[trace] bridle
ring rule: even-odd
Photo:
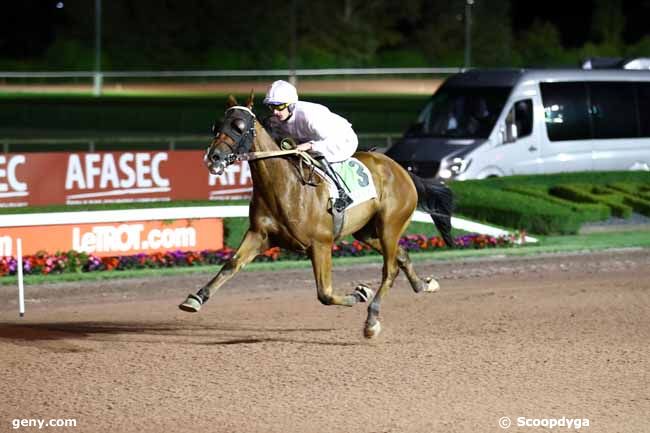
[[[251,149],[254,140],[256,136],[255,126],[256,120],[256,116],[248,107],[240,106],[232,106],[226,110],[226,119],[218,132],[213,124],[214,140],[224,135],[232,140],[233,144],[231,144],[226,141],[220,141],[230,148],[230,153],[224,155],[221,151],[214,150],[214,141],[208,148],[204,156],[204,162],[208,169],[213,174],[218,175],[222,173],[225,168],[240,159],[240,156]],[[232,111],[243,111],[247,116],[230,119],[228,113]]]
[[[214,139],[218,139],[222,134],[231,139],[233,144],[223,141],[218,144],[223,143],[229,148],[230,152],[226,154],[214,148],[215,144],[214,141],[208,148],[204,156],[204,162],[211,174],[218,175],[222,174],[226,167],[238,161],[246,161],[297,154],[311,163],[313,163],[313,159],[307,152],[295,149],[285,150],[249,152],[256,137],[256,116],[248,107],[235,105],[226,110],[226,118],[220,130],[216,132],[216,126],[213,126]],[[230,118],[229,113],[243,111],[246,115],[242,117]]]

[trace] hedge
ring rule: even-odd
[[[572,234],[577,232],[583,223],[604,220],[612,215],[628,219],[634,211],[650,217],[650,172],[588,172],[586,173],[564,173],[544,175],[514,176],[449,183],[457,198],[456,213],[462,215],[489,223],[538,234]]]
[[[622,203],[622,198],[620,194],[611,193],[614,191],[603,187],[586,184],[565,184],[552,187],[550,192],[555,195],[573,201],[584,203],[601,203],[607,206],[612,210],[612,214],[617,217],[626,218],[630,217],[633,209],[629,206]]]
[[[481,221],[495,223],[503,226],[534,233],[560,233],[564,234],[575,233],[579,229],[581,222],[576,213],[565,206],[527,195],[495,189],[474,186],[466,188],[459,187],[453,188],[456,195],[457,207],[463,215]]]

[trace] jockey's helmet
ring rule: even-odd
[[[295,104],[298,100],[298,96],[296,88],[289,82],[282,80],[274,81],[269,88],[263,103],[270,106],[277,106],[287,104]]]

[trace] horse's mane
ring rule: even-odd
[[[306,185],[315,186],[321,183],[319,176],[315,176],[313,165],[305,164],[303,159],[296,155],[288,155],[283,158],[295,169],[295,172],[300,182]],[[288,142],[291,148],[295,148],[296,144],[292,137],[285,137],[278,133],[279,128],[274,127],[272,124],[278,120],[271,115],[269,115],[261,120],[260,124],[273,143],[277,146],[278,150],[287,150],[287,148],[283,147],[283,141]]]
[[[280,148],[280,143],[283,138],[278,132],[278,128],[274,128],[273,123],[277,121],[274,116],[268,115],[262,119],[260,123],[263,128],[266,132],[276,144]]]

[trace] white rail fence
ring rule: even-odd
[[[119,210],[105,211],[59,212],[24,214],[14,214],[0,215],[0,227],[19,227],[41,225],[47,225],[97,223],[117,221],[124,222],[158,219],[212,218],[249,217],[249,208],[246,204],[238,206],[180,207]],[[510,232],[498,228],[455,217],[452,217],[452,226],[457,229],[495,236],[508,236]],[[411,220],[419,222],[432,223],[431,217],[425,213],[416,210]],[[536,242],[536,238],[526,237],[526,242]]]

